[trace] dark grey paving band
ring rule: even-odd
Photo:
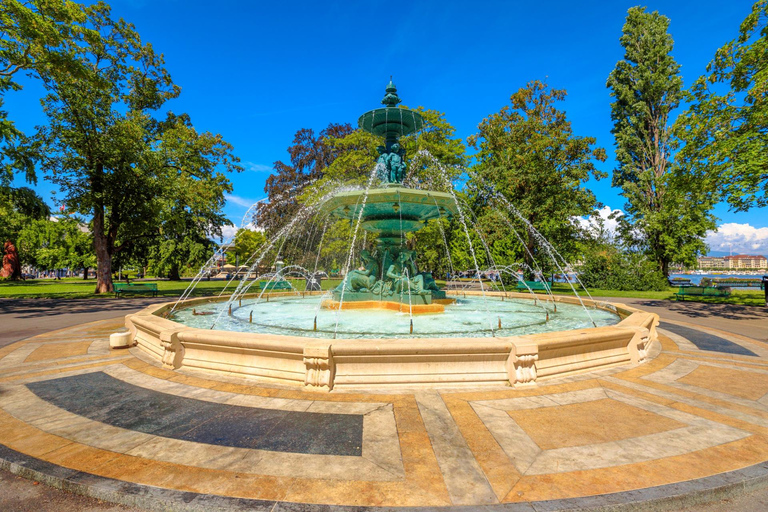
[[[685,338],[702,350],[733,354],[739,355],[759,357],[757,354],[737,344],[720,337],[705,332],[672,323],[662,322],[659,327],[679,335]]]
[[[362,456],[363,415],[301,412],[222,404],[172,395],[133,385],[114,378],[100,371],[31,383],[26,386],[40,398],[66,411],[97,421],[121,428],[169,438],[221,446],[307,454],[353,456]]]
[[[630,511],[670,511],[722,499],[735,497],[768,486],[768,461],[745,468],[691,481],[592,497],[522,503],[461,507],[370,507],[336,506],[281,502],[277,501],[235,498],[171,490],[120,481],[62,467],[25,455],[0,444],[0,469],[70,492],[106,501],[153,511],[184,512],[222,511],[307,512],[424,512],[432,511],[451,512],[481,511],[486,512],[551,512],[573,510],[586,510],[611,512]]]

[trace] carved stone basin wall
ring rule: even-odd
[[[126,324],[130,331],[130,340],[144,353],[171,369],[197,369],[229,375],[253,377],[267,381],[324,391],[336,389],[393,386],[415,387],[422,386],[511,386],[532,385],[542,379],[620,365],[639,364],[646,359],[650,345],[657,339],[658,316],[626,306],[584,300],[587,305],[616,312],[623,320],[613,326],[507,337],[479,338],[364,339],[360,340],[328,339],[211,330],[188,327],[164,318],[163,314],[172,308],[173,303],[151,306],[140,312],[126,317]],[[506,292],[486,292],[486,294],[525,299],[531,295]],[[574,297],[555,296],[556,302],[579,303]],[[184,306],[210,302],[211,298],[185,301]]]

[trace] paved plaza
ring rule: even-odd
[[[768,483],[768,346],[765,342],[768,317],[762,308],[733,308],[720,318],[706,312],[715,306],[621,299],[628,304],[661,314],[660,341],[648,363],[546,381],[529,388],[412,390],[384,389],[349,392],[316,393],[241,379],[162,369],[136,350],[110,350],[108,336],[123,327],[122,315],[138,308],[116,302],[102,309],[74,308],[72,316],[46,316],[47,328],[58,321],[66,327],[13,342],[7,339],[0,351],[0,467],[59,488],[145,510],[355,510],[359,508],[421,507],[521,511],[619,507],[675,510],[760,489]],[[3,318],[16,318],[6,302]],[[92,320],[79,315],[100,315],[104,318]],[[30,328],[40,328],[29,316]]]

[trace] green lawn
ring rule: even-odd
[[[746,290],[733,288],[730,297],[687,297],[684,301],[692,301],[722,304],[736,304],[754,306],[765,306],[765,296],[763,291],[759,290]],[[675,287],[670,287],[664,291],[626,291],[595,289],[588,289],[589,293],[594,297],[610,297],[623,298],[621,297],[652,299],[659,300],[675,300],[675,294],[679,288]],[[553,293],[563,295],[574,295],[573,291],[569,285],[565,283],[555,283],[553,287]],[[581,293],[581,288],[574,285],[577,291]],[[545,292],[535,292],[541,294]]]
[[[47,279],[20,281],[0,281],[0,297],[49,298],[90,298],[99,296],[93,293],[96,282],[92,279],[86,281],[76,278],[67,278],[59,280]],[[694,301],[724,304],[737,304],[755,306],[764,306],[764,292],[757,290],[742,290],[734,289],[731,296],[725,298],[709,297],[686,298],[686,301]],[[590,295],[597,297],[626,297],[662,300],[674,300],[677,289],[670,287],[664,292],[646,291],[642,292],[590,289]],[[189,280],[176,281],[158,280],[140,281],[157,283],[159,296],[171,298],[179,297],[190,284]],[[193,296],[209,296],[218,295],[227,285],[227,281],[214,280],[210,281],[203,280],[196,286]],[[556,283],[553,288],[554,294],[573,295],[573,291],[568,284]],[[323,279],[321,284],[324,291],[340,284],[341,279]],[[294,280],[294,286],[299,290],[304,290],[304,280]],[[227,293],[235,289],[239,282],[233,281],[226,289]],[[112,298],[115,294],[109,294],[104,297]],[[439,285],[443,286],[444,282],[438,281]]]
[[[91,298],[100,296],[93,293],[95,286],[95,280],[91,279],[85,281],[78,278],[66,278],[61,280],[49,279],[44,279],[20,281],[0,281],[0,297],[47,298]],[[179,297],[190,284],[190,280],[174,281],[148,279],[138,282],[147,283],[157,283],[159,296],[172,298]],[[201,280],[196,287],[193,296],[210,296],[217,295],[226,288],[227,293],[234,290],[239,282],[235,280],[227,286],[227,281],[211,280]],[[341,282],[337,279],[324,279],[321,287],[326,290],[336,286]],[[293,285],[300,290],[304,290],[305,284],[303,280],[296,280]],[[115,294],[108,294],[104,297],[112,298]]]

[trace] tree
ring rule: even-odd
[[[16,74],[46,68],[68,69],[74,74],[78,73],[78,66],[62,49],[67,41],[81,41],[84,35],[78,22],[84,21],[88,8],[65,0],[31,0],[24,2],[16,0],[4,0],[0,5],[0,216],[3,220],[0,230],[0,241],[15,241],[21,226],[32,220],[46,218],[50,213],[44,202],[28,188],[22,187],[15,189],[9,186],[15,174],[24,173],[27,183],[37,183],[33,155],[27,144],[27,138],[15,125],[2,108],[5,94],[21,89],[21,85],[13,79]],[[36,203],[32,213],[26,209]],[[34,200],[23,205],[25,198]]]
[[[150,115],[181,92],[163,66],[162,56],[156,54],[149,44],[143,44],[132,26],[124,21],[111,19],[109,7],[101,3],[91,7],[82,26],[89,36],[79,43],[66,45],[67,56],[81,64],[82,73],[76,75],[55,67],[36,71],[48,92],[43,104],[50,123],[41,128],[36,136],[42,168],[65,194],[65,203],[77,213],[92,216],[92,233],[97,262],[97,294],[112,291],[112,258],[142,239],[160,237],[159,224],[170,205],[178,205],[190,214],[206,218],[206,233],[219,233],[224,192],[231,191],[231,186],[220,170],[239,171],[238,159],[231,154],[232,148],[218,135],[199,133],[194,129],[188,116],[169,113],[161,122]]]
[[[556,109],[555,103],[565,99],[565,90],[550,89],[546,83],[534,80],[511,96],[511,106],[506,106],[480,123],[478,135],[471,136],[468,143],[479,151],[476,155],[477,163],[468,185],[478,191],[471,196],[470,206],[478,219],[477,226],[490,225],[506,226],[507,234],[503,237],[506,247],[517,252],[509,258],[523,259],[530,268],[535,268],[534,258],[541,265],[548,260],[549,253],[538,243],[534,232],[513,215],[506,214],[507,221],[498,221],[499,211],[508,211],[504,204],[493,199],[500,193],[540,233],[556,246],[563,255],[573,254],[579,231],[571,217],[590,214],[598,204],[593,193],[582,186],[592,177],[599,179],[606,175],[595,168],[595,161],[605,161],[605,150],[595,146],[596,138],[574,136],[564,111]],[[520,238],[511,232],[513,226]]]
[[[29,183],[35,182],[35,171],[33,159],[23,144],[25,138],[2,108],[4,95],[9,91],[22,89],[20,85],[12,79],[19,72],[47,69],[65,69],[74,74],[79,73],[79,64],[65,49],[68,44],[81,41],[88,35],[82,25],[90,8],[68,1],[62,0],[30,0],[22,2],[15,0],[4,0],[0,4],[0,143],[2,147],[0,154],[0,186],[9,186],[15,172],[24,172]]]
[[[689,92],[690,107],[676,122],[679,135],[686,143],[680,152],[681,160],[696,178],[701,188],[721,193],[735,211],[745,211],[751,208],[768,206],[768,75],[765,70],[768,65],[768,0],[759,0],[753,5],[752,10],[740,26],[739,36],[719,49],[707,68],[707,73],[695,82]]]
[[[709,213],[714,203],[712,196],[702,192],[685,172],[678,172],[673,158],[677,144],[669,117],[683,96],[679,66],[671,55],[673,40],[668,33],[669,19],[657,12],[647,13],[644,8],[634,7],[629,10],[620,41],[625,50],[624,59],[618,62],[608,79],[607,85],[614,100],[611,105],[618,166],[613,173],[613,185],[622,188],[622,195],[627,201],[622,222],[622,233],[630,244],[636,244],[645,249],[666,277],[671,262],[691,262],[697,254],[705,249],[703,238],[708,230],[715,228],[714,217]]]
[[[266,244],[266,238],[263,232],[245,228],[242,228],[237,231],[233,241],[234,248],[228,253],[232,260],[227,262],[235,265],[244,264],[254,254]]]
[[[87,228],[80,219],[64,215],[59,217],[39,219],[27,223],[18,235],[18,246],[20,257],[23,263],[44,269],[61,269],[66,268],[73,270],[82,268],[87,277],[87,269],[95,263],[91,241]]]
[[[33,222],[46,219],[50,216],[51,212],[44,200],[28,187],[20,187],[16,188],[0,186],[0,247],[4,247],[6,240],[14,243],[18,249],[18,237],[23,228]],[[0,250],[1,259],[4,251]]]
[[[343,137],[353,131],[350,124],[331,124],[316,136],[312,129],[301,129],[296,132],[292,145],[287,149],[291,159],[289,165],[279,160],[273,164],[275,172],[267,178],[264,190],[268,195],[269,201],[260,203],[258,209],[258,225],[270,232],[275,232],[292,218],[300,207],[298,199],[306,187],[322,178],[325,170],[339,155],[339,149],[329,144],[328,140]]]

